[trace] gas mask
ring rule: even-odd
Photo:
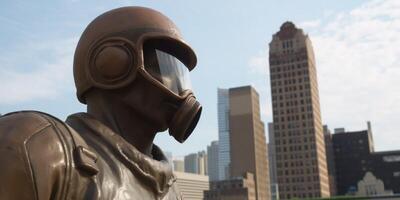
[[[196,99],[192,92],[191,84],[188,69],[181,61],[171,54],[163,50],[152,47],[148,48],[144,47],[144,68],[140,68],[139,72],[145,79],[158,88],[165,94],[175,99],[174,104],[178,108],[173,117],[169,121],[169,134],[175,138],[179,142],[184,142],[190,135],[198,123],[201,113],[202,108],[200,104]]]

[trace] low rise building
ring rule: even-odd
[[[210,182],[210,190],[204,192],[204,200],[256,200],[255,183],[254,179],[254,175],[250,173],[246,173],[243,177],[238,177],[227,180],[215,181]]]
[[[209,190],[209,177],[207,176],[197,174],[178,172],[175,171],[174,173],[177,179],[176,183],[182,195],[183,199],[198,200],[203,200],[204,198],[204,191]]]

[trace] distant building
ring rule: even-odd
[[[336,194],[336,175],[335,168],[334,155],[332,139],[332,135],[327,125],[324,125],[323,128],[325,144],[326,154],[327,165],[329,180],[330,190],[331,196],[335,196]]]
[[[275,140],[273,128],[273,123],[269,123],[268,126],[268,132],[270,144],[269,142],[268,146],[269,168],[270,186],[271,200],[278,200],[279,198],[279,188],[277,178],[276,169],[276,165]]]
[[[211,182],[212,181],[219,180],[218,171],[219,173],[218,164],[218,141],[212,141],[210,145],[211,146],[207,146],[207,154],[208,164],[207,162],[208,168],[208,174]]]
[[[204,192],[204,200],[256,200],[255,184],[254,180],[254,176],[250,173],[246,173],[245,175],[240,177],[229,179],[230,180],[214,181],[210,182],[210,190]]]
[[[248,172],[253,173],[255,182],[256,199],[261,200],[270,199],[269,172],[267,157],[267,150],[264,124],[261,120],[259,100],[259,96],[256,90],[250,86],[243,86],[229,89],[229,120],[230,142],[230,173],[231,177],[239,177]]]
[[[204,191],[209,190],[209,180],[208,176],[201,175],[189,173],[175,172],[174,173],[177,178],[176,184],[183,197],[183,199],[198,200],[203,200],[204,198]]]
[[[218,89],[218,108],[219,130],[219,173],[225,173],[219,176],[221,184],[225,184],[224,180],[229,181],[236,179],[247,173],[252,173],[254,177],[256,199],[263,200],[270,199],[269,174],[269,170],[267,158],[267,148],[265,134],[264,125],[260,118],[260,114],[259,95],[253,87],[249,86],[244,86],[227,89]],[[214,184],[219,185],[216,181]]]
[[[389,190],[385,190],[384,184],[382,180],[376,178],[371,172],[367,172],[364,177],[363,179],[358,182],[358,190],[356,194],[358,196],[376,196],[381,195],[379,196],[386,195],[393,195],[393,191]]]
[[[184,157],[184,160],[185,172],[190,173],[198,174],[203,175],[207,175],[207,155],[204,150],[200,152],[190,154]]]
[[[184,161],[182,160],[173,160],[174,171],[181,172],[185,172],[185,168]]]
[[[194,153],[187,155],[184,157],[184,161],[185,171],[187,173],[193,173],[198,174],[199,172],[199,168],[198,155],[197,153]]]
[[[219,180],[229,179],[230,153],[230,148],[229,125],[229,89],[224,89],[218,88],[217,93],[218,120],[218,134],[219,144],[218,163],[218,172]]]
[[[368,167],[373,174],[379,179],[383,181],[386,190],[392,190],[395,194],[400,194],[400,150],[396,150],[392,151],[372,152],[370,156],[369,161],[370,166]]]
[[[198,166],[199,164],[198,168],[199,170],[197,174],[204,175],[208,175],[208,160],[207,156],[208,157],[205,151],[202,151],[198,153]]]
[[[346,132],[337,132],[332,135],[332,139],[334,152],[335,166],[336,175],[337,193],[339,195],[343,195],[355,193],[357,190],[357,184],[364,176],[366,172],[370,170],[368,167],[368,162],[371,150],[373,149],[373,145],[372,138],[367,130],[362,131]]]
[[[271,92],[273,113],[274,135],[277,171],[277,178],[279,186],[279,194],[281,199],[324,197],[330,197],[329,181],[321,118],[316,63],[313,48],[309,36],[291,22],[285,22],[281,26],[279,31],[273,35],[272,41],[269,44],[269,63]]]
[[[342,133],[346,132],[345,129],[346,128],[335,128],[334,131],[334,133]]]
[[[400,193],[400,151],[393,151],[375,152],[374,149],[371,127],[370,123],[368,123],[368,129],[363,131],[345,132],[336,133],[332,135],[333,148],[334,152],[336,178],[337,194],[340,195],[355,194],[359,190],[358,183],[363,179],[367,172],[372,173],[377,179],[382,180],[386,190],[390,190],[396,193]]]

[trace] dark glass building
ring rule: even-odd
[[[386,190],[391,190],[395,193],[400,193],[400,151],[375,152],[374,149],[372,134],[369,122],[368,124],[368,130],[336,133],[332,135],[332,141],[334,154],[335,170],[335,176],[337,195],[353,194],[358,190],[357,185],[360,180],[362,180],[366,173],[370,172],[383,182]]]

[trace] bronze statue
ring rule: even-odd
[[[0,200],[89,199],[119,200],[132,199],[182,199],[176,185],[172,169],[162,152],[153,142],[155,135],[168,129],[170,135],[180,142],[184,142],[194,129],[200,117],[201,106],[194,96],[188,84],[188,72],[196,66],[196,55],[189,45],[184,42],[177,27],[164,15],[151,9],[140,7],[125,7],[106,12],[91,22],[82,34],[76,49],[74,60],[74,77],[79,101],[87,105],[87,113],[78,113],[70,116],[63,122],[45,113],[30,111],[10,113],[0,118]]]

